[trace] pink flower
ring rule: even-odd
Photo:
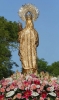
[[[8,84],[7,81],[5,81],[1,84],[4,86],[6,86]]]
[[[3,86],[4,89],[6,89],[6,86]]]
[[[32,84],[30,88],[31,90],[35,90],[37,88],[35,84]]]
[[[59,90],[56,90],[56,94],[59,99]]]
[[[16,87],[17,87],[17,85],[18,81],[16,80],[15,79],[12,83],[13,86]]]
[[[49,88],[48,86],[47,91],[50,91],[50,87]]]
[[[32,92],[30,90],[26,90],[23,94],[23,98],[29,99],[28,98],[30,97]]]
[[[20,82],[19,80],[17,83],[18,86],[22,84],[21,80]]]
[[[42,91],[44,88],[45,87],[41,85],[40,87],[40,91]]]
[[[40,99],[38,100],[44,100],[44,98],[40,97]]]
[[[59,100],[59,98],[55,97],[57,98],[54,100]]]
[[[6,91],[10,91],[10,90],[9,86],[7,89],[6,87]]]
[[[40,95],[40,89],[37,89],[37,91]]]
[[[21,99],[21,93],[17,93],[16,97],[17,99]]]
[[[2,88],[0,88],[0,92],[5,92],[5,90],[2,86]]]
[[[55,90],[58,90],[59,88],[59,84],[56,84],[55,86]]]
[[[11,83],[10,88],[10,89],[14,89],[14,87]]]
[[[48,84],[48,81],[44,80],[42,84],[44,85],[44,86]]]
[[[37,76],[33,74],[29,75],[33,78],[36,78]]]
[[[22,90],[24,90],[24,85],[23,84],[21,85],[22,84],[18,85],[18,88]]]

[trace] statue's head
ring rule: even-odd
[[[32,16],[31,12],[27,12],[25,15],[26,20],[32,20]]]
[[[18,13],[20,17],[23,21],[26,21],[26,19],[32,19],[34,21],[38,18],[39,14],[39,11],[38,10],[34,5],[30,4],[26,4],[24,5],[20,8]],[[28,15],[28,13],[29,13],[29,14]]]

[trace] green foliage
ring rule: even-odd
[[[8,42],[16,42],[17,40],[18,27],[18,24],[14,21],[15,22],[9,21],[7,21],[4,17],[0,17],[0,35],[1,41],[3,38],[5,42],[5,40]]]
[[[59,61],[52,63],[48,68],[48,70],[52,75],[57,76],[59,75]]]
[[[37,59],[38,69],[39,74],[41,71],[47,71],[47,67],[48,65],[47,60],[46,62],[43,58],[41,59]]]
[[[15,44],[17,41],[18,25],[16,22],[8,21],[3,17],[0,17],[0,79],[4,77],[7,77],[13,73],[12,68],[13,64],[17,65],[15,62],[11,61],[11,57],[12,57],[10,49],[10,45],[11,46],[15,48]]]
[[[59,61],[55,62],[50,65],[48,65],[48,63],[43,59],[37,59],[38,69],[38,73],[40,73],[42,71],[46,72],[46,71],[50,73],[50,74],[54,76],[58,76],[59,74]]]

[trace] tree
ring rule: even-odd
[[[44,58],[40,59],[37,59],[38,71],[39,74],[41,71],[45,71],[43,72],[47,71],[48,64],[47,61],[44,60]]]
[[[50,65],[48,65],[47,60],[46,62],[43,58],[41,59],[37,59],[38,71],[38,73],[42,72],[40,71],[49,72],[50,75],[57,76],[59,75],[59,61],[55,62]]]
[[[11,57],[12,57],[10,49],[10,45],[11,46],[15,48],[15,43],[17,43],[17,38],[18,28],[18,24],[16,22],[8,21],[3,17],[0,17],[0,79],[4,77],[10,76],[13,72],[12,69],[13,64],[16,64],[14,65],[18,66],[15,62],[11,61]]]
[[[59,61],[53,63],[48,67],[48,71],[51,75],[58,76],[59,74]]]

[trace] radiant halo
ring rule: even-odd
[[[39,11],[38,10],[34,5],[30,4],[26,4],[24,5],[20,8],[18,13],[21,19],[24,21],[26,20],[25,17],[26,13],[30,12],[33,16],[33,21],[34,21],[38,18],[39,14]]]

